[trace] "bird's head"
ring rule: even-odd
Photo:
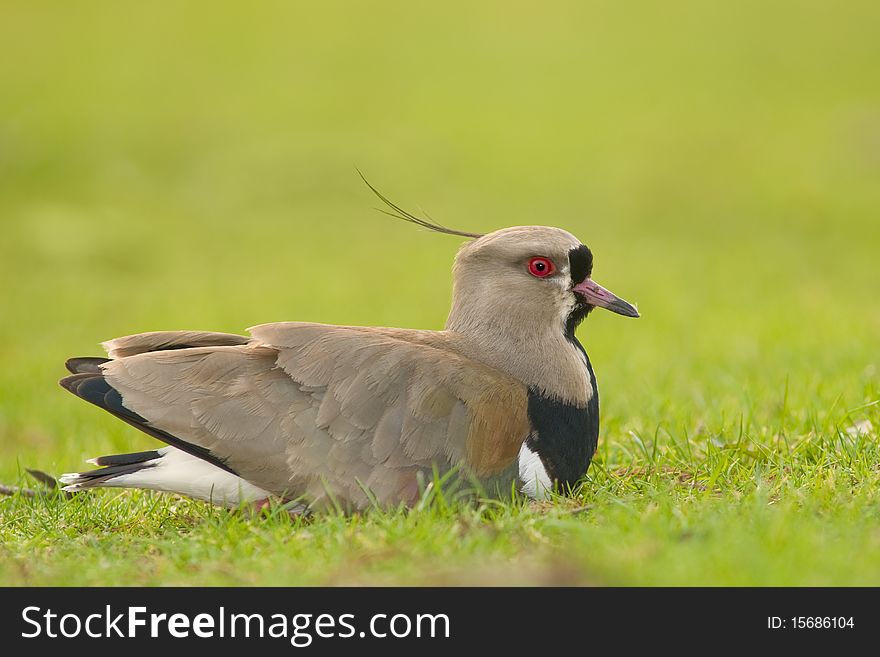
[[[453,301],[447,329],[478,333],[517,334],[521,341],[549,332],[558,332],[560,326],[567,337],[572,337],[576,326],[596,307],[629,317],[639,317],[638,309],[592,280],[593,256],[589,248],[567,231],[555,227],[537,226],[511,227],[484,234],[455,230],[416,216],[392,202],[360,175],[366,184],[389,209],[382,212],[436,232],[470,238],[460,249],[455,259]]]
[[[502,229],[474,239],[463,246],[456,257],[454,268],[453,310],[450,319],[453,328],[474,323],[489,324],[514,322],[524,329],[538,331],[542,325],[556,331],[560,326],[569,334],[595,308],[603,308],[628,317],[638,317],[639,313],[634,306],[613,294],[592,279],[593,255],[589,248],[568,232],[558,228],[539,226],[523,226]]]

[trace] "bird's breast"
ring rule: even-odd
[[[528,453],[520,452],[520,471],[524,473],[524,464],[532,464],[525,469],[529,472],[537,472],[537,463],[532,455],[536,455],[548,478],[561,488],[572,486],[586,473],[598,443],[599,425],[599,405],[596,381],[590,361],[578,343],[579,354],[583,356],[583,363],[587,373],[590,388],[586,403],[580,404],[558,398],[537,387],[530,387],[528,393],[528,415],[531,431],[524,445]],[[524,488],[531,483],[523,479]],[[537,481],[541,478],[536,474],[533,479]]]

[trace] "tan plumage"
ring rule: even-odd
[[[367,489],[385,504],[413,503],[419,494],[417,473],[430,477],[434,462],[444,469],[459,464],[478,477],[490,478],[511,465],[528,430],[524,386],[498,371],[460,355],[454,348],[454,337],[444,333],[286,323],[256,326],[247,345],[200,347],[170,351],[147,351],[108,362],[102,369],[109,384],[121,393],[126,407],[168,432],[200,445],[230,465],[238,475],[279,496],[322,501],[331,492],[338,502],[360,508],[369,504]],[[111,354],[117,341],[109,342]]]
[[[413,504],[436,468],[441,474],[453,469],[488,493],[508,492],[520,474],[523,443],[536,429],[529,413],[531,394],[586,410],[595,386],[578,346],[562,330],[577,304],[566,261],[572,249],[584,248],[572,235],[555,228],[524,227],[495,232],[465,245],[456,258],[453,308],[445,331],[427,331],[289,322],[260,325],[250,329],[250,337],[191,331],[144,333],[105,342],[110,360],[77,359],[74,375],[61,381],[68,389],[172,445],[162,451],[97,459],[106,469],[68,476],[63,480],[74,490],[100,484],[176,490],[167,465],[173,461],[207,470],[205,486],[182,485],[176,491],[230,505],[268,495],[301,500],[313,508],[336,504],[348,509],[363,509],[375,501],[382,505]],[[559,280],[539,280],[522,269],[530,257],[537,254],[559,263]]]

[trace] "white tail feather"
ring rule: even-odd
[[[109,477],[105,480],[96,483],[95,478],[100,476],[100,470],[89,473],[70,473],[62,475],[59,479],[64,485],[63,491],[74,492],[93,487],[110,487],[147,489],[174,493],[208,501],[221,506],[234,507],[270,497],[270,493],[241,478],[172,446],[158,450],[159,457],[143,462],[143,466],[130,472]]]

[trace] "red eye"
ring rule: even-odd
[[[538,278],[544,278],[555,272],[555,266],[549,259],[541,257],[534,257],[529,260],[528,266],[529,273]]]

